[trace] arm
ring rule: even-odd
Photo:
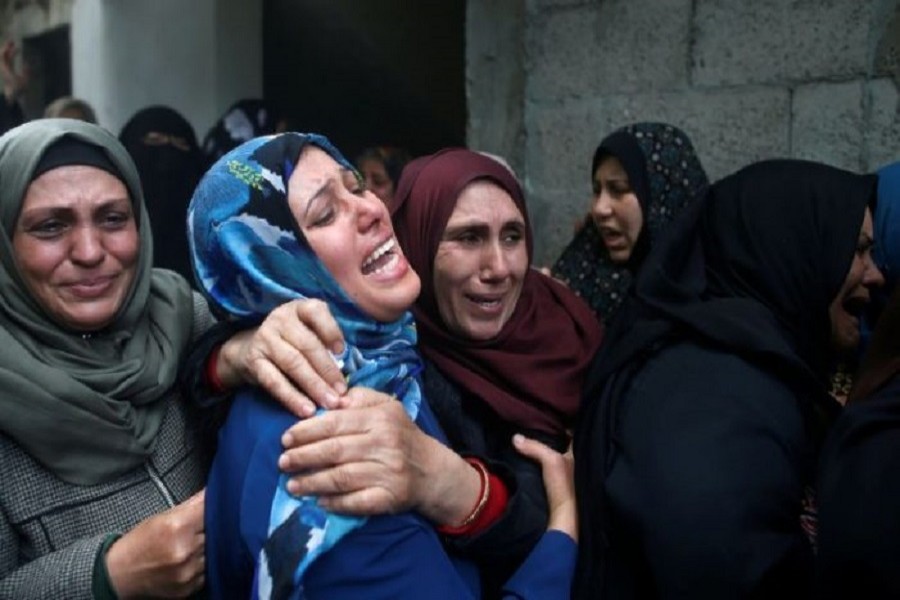
[[[454,525],[464,520],[478,501],[481,490],[481,479],[478,471],[456,453],[425,433],[410,420],[399,403],[384,394],[364,388],[352,388],[345,399],[346,407],[297,423],[286,432],[282,440],[287,449],[279,460],[279,468],[288,472],[304,472],[294,476],[287,486],[292,493],[318,495],[323,506],[335,511],[369,515],[415,510],[436,524]]]
[[[312,416],[316,406],[333,407],[338,403],[338,397],[346,391],[346,385],[329,348],[339,353],[343,346],[343,337],[339,327],[323,302],[316,300],[297,300],[285,304],[273,310],[258,328],[241,330],[232,324],[223,323],[215,326],[196,343],[187,361],[192,368],[184,369],[186,376],[181,386],[190,399],[205,405],[209,396],[220,395],[243,384],[259,385],[293,413],[301,417]],[[220,389],[212,389],[204,376],[208,367],[214,372]],[[210,358],[214,358],[214,364],[208,365]]]

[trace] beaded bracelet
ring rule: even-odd
[[[491,492],[490,477],[486,467],[480,460],[473,458],[464,458],[464,460],[474,467],[478,471],[481,481],[480,498],[466,518],[459,524],[455,526],[443,525],[436,528],[440,533],[448,535],[457,535],[464,532],[481,514],[488,502]]]

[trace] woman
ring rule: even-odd
[[[419,334],[419,348],[426,359],[423,375],[425,394],[456,453],[480,457],[507,492],[492,497],[492,512],[461,528],[459,510],[446,510],[430,492],[460,484],[437,460],[423,465],[423,444],[403,423],[373,407],[337,411],[299,423],[285,435],[290,449],[279,464],[287,471],[318,469],[317,474],[294,476],[291,492],[333,496],[334,507],[356,514],[378,514],[414,508],[440,525],[450,547],[482,565],[486,589],[497,589],[518,566],[544,531],[548,511],[540,473],[530,461],[523,460],[509,442],[515,432],[525,433],[561,450],[566,447],[580,396],[584,372],[600,341],[600,328],[589,308],[563,285],[531,269],[532,237],[522,192],[513,175],[495,160],[465,149],[450,149],[412,161],[403,172],[393,220],[400,246],[426,284],[413,308]],[[343,380],[327,350],[343,343],[328,311],[293,304],[285,304],[270,315],[255,337],[237,337],[225,345],[212,363],[225,381],[255,380],[288,405],[297,396],[288,376],[321,405],[337,406],[328,396],[343,392]],[[391,455],[369,459],[388,437],[395,441]],[[458,503],[469,507],[478,501],[477,493]]]
[[[167,106],[153,106],[138,111],[124,126],[118,137],[133,159],[140,175],[150,219],[155,233],[153,263],[155,267],[173,270],[189,281],[193,282],[187,239],[183,227],[188,203],[202,173],[203,164],[193,128],[181,114]]]
[[[5,478],[0,490],[0,598],[123,598],[154,596],[184,597],[203,585],[203,487],[208,457],[199,440],[200,423],[172,388],[192,337],[208,328],[211,319],[205,304],[179,275],[152,269],[152,240],[137,171],[123,146],[105,130],[78,120],[46,119],[25,124],[0,137],[0,287],[0,352],[2,356],[0,415],[0,466]]]
[[[363,177],[367,187],[388,206],[392,205],[403,168],[410,160],[410,156],[405,149],[389,146],[375,146],[363,150],[355,161],[356,167]]]
[[[593,226],[585,224],[554,265],[552,271],[553,275],[563,281],[590,304],[599,318],[608,324],[625,298],[633,277],[666,226],[694,200],[704,194],[708,186],[707,177],[688,137],[680,130],[672,125],[648,122],[629,125],[615,131],[601,141],[594,154],[591,169],[593,188],[593,200],[590,215]]]
[[[189,223],[198,276],[213,306],[229,318],[252,322],[263,319],[273,308],[291,299],[316,297],[329,304],[345,334],[345,349],[337,359],[351,387],[363,386],[393,395],[407,414],[429,435],[440,438],[442,433],[421,394],[418,373],[422,366],[415,349],[415,329],[408,308],[419,294],[419,279],[396,244],[387,210],[377,198],[361,186],[348,162],[320,135],[286,134],[247,142],[217,162],[203,180],[191,204]],[[480,596],[470,565],[456,564],[444,551],[434,530],[418,515],[410,512],[365,519],[342,516],[324,509],[315,496],[292,497],[277,467],[282,432],[297,419],[260,389],[239,391],[223,428],[206,495],[210,589],[215,597],[245,596],[252,587],[252,597],[432,597],[461,598]],[[564,530],[546,534],[530,559],[541,568],[525,568],[508,586],[507,594],[516,597],[567,597],[575,550],[571,538],[575,507],[566,500],[568,514],[550,521],[566,523]],[[487,498],[489,480],[483,463],[473,461],[482,496]],[[560,464],[561,455],[523,445],[530,455]]]
[[[859,345],[858,314],[882,279],[871,259],[872,227],[870,204],[874,201],[876,179],[809,162],[784,160],[756,163],[717,183],[703,200],[691,208],[650,255],[636,282],[636,301],[626,303],[592,369],[575,441],[577,491],[582,523],[577,598],[729,597],[807,597],[812,574],[812,545],[803,528],[809,521],[802,508],[815,481],[814,467],[821,436],[838,407],[827,393],[827,377],[833,354]]]
[[[900,288],[896,290],[880,318],[847,405],[830,432],[822,453],[819,475],[819,548],[817,564],[818,595],[827,598],[863,597],[868,598],[896,598],[900,593],[900,583],[896,567],[900,558],[900,489],[896,475],[900,462],[900,317]]]

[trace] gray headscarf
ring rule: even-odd
[[[152,269],[152,239],[138,175],[130,157],[114,135],[95,125],[68,119],[43,119],[21,125],[0,137],[0,391],[0,433],[11,437],[42,465],[67,482],[82,485],[101,483],[141,464],[152,453],[166,406],[161,400],[173,385],[191,333],[192,307],[190,287],[184,279],[172,272]],[[89,337],[69,330],[51,318],[27,290],[13,254],[12,238],[23,201],[39,161],[47,149],[66,136],[100,148],[117,169],[133,203],[141,246],[133,286],[112,323]]]

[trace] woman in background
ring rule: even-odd
[[[589,223],[585,223],[553,266],[552,274],[564,282],[589,303],[601,320],[608,325],[626,296],[630,285],[648,253],[668,224],[691,203],[703,195],[708,187],[707,177],[689,138],[679,129],[669,124],[648,122],[627,125],[604,138],[595,151],[591,167],[593,194]]]

